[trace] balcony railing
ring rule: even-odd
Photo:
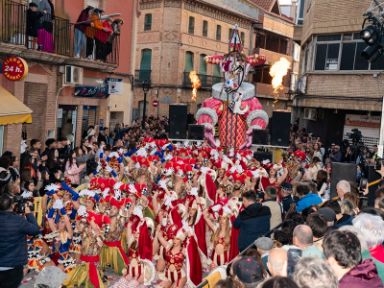
[[[53,20],[48,21],[48,30],[52,31],[49,35],[45,35],[44,42],[42,46],[39,37],[32,37],[27,35],[27,6],[10,0],[0,0],[1,17],[0,42],[16,45],[21,47],[23,46],[31,50],[38,50],[63,56],[72,57],[77,57],[86,58],[87,57],[91,60],[98,60],[105,63],[117,65],[119,62],[119,52],[120,36],[114,33],[113,37],[103,37],[108,42],[101,42],[101,45],[92,45],[95,47],[86,55],[86,46],[82,46],[78,55],[75,54],[75,25],[67,19],[61,18],[56,16]],[[51,19],[50,15],[44,14],[43,19]],[[105,33],[94,30],[95,33]],[[95,40],[91,40],[91,43],[95,44]],[[41,47],[45,44],[46,47]]]
[[[223,77],[207,75],[199,74],[196,75],[199,77],[201,84],[201,89],[208,89],[208,90],[212,88],[212,85],[217,84],[215,83],[224,82]],[[191,88],[192,86],[191,79],[190,81],[189,74],[191,73],[187,72],[184,72],[183,75],[183,88]]]
[[[135,84],[138,85],[142,85],[143,82],[145,82],[149,84],[150,86],[151,82],[151,70],[135,70]]]

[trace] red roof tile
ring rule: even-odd
[[[269,12],[270,12],[277,0],[250,0],[254,3],[261,8]]]

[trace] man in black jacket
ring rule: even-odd
[[[264,206],[261,204],[256,202],[257,198],[255,191],[249,191],[242,194],[242,196],[244,209],[238,216],[234,222],[234,227],[240,229],[238,241],[238,245],[239,251],[242,251],[255,241],[259,237],[265,234],[269,231],[270,226],[271,212],[269,208]]]
[[[26,236],[29,235],[33,236],[39,234],[39,227],[34,216],[27,205],[25,207],[25,217],[17,214],[13,212],[15,204],[14,201],[14,197],[9,194],[5,193],[0,195],[0,287],[5,288],[15,288],[19,286],[23,278],[23,265],[27,264],[27,243]]]

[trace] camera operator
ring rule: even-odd
[[[19,215],[14,212],[17,201],[14,196],[7,193],[0,194],[0,284],[1,288],[15,288],[19,286],[23,278],[23,265],[27,264],[27,241],[26,236],[29,235],[33,236],[39,234],[39,227],[35,218],[31,211],[29,206],[25,203],[25,208],[24,215]]]
[[[342,158],[343,156],[341,151],[340,150],[340,146],[338,145],[332,144],[331,146],[329,158],[330,158],[332,162],[342,162]]]

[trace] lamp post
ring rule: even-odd
[[[145,127],[146,112],[147,94],[150,88],[150,84],[148,80],[144,80],[142,83],[142,87],[144,94],[143,114],[142,123],[142,128],[144,131]]]

